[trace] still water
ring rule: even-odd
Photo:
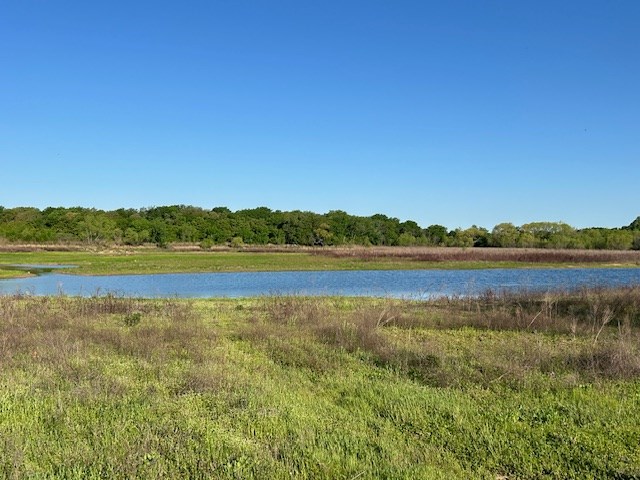
[[[583,287],[640,285],[640,268],[582,268],[578,269],[501,269],[479,270],[403,270],[275,272],[211,273],[92,276],[86,276],[52,273],[26,278],[0,280],[0,294],[28,293],[35,295],[50,295],[59,294],[89,296],[109,293],[123,296],[204,298],[209,297],[245,297],[269,295],[332,295],[396,297],[417,299],[456,295],[475,295],[483,293],[490,289],[497,292],[503,291],[532,290],[538,291],[579,289]]]

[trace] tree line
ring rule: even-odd
[[[0,206],[0,241],[11,243],[80,243],[106,245],[141,245],[151,243],[162,247],[174,243],[197,243],[204,249],[217,245],[292,245],[315,246],[345,245],[408,246],[512,247],[608,249],[640,249],[640,216],[629,225],[618,228],[594,228],[576,229],[563,222],[533,222],[518,226],[508,223],[497,224],[490,232],[487,228],[475,226],[450,230],[441,225],[433,225],[423,228],[412,220],[403,221],[381,214],[369,216],[357,216],[338,210],[322,214],[305,211],[273,211],[266,207],[233,211],[224,206],[208,210],[193,206],[175,205],[135,209],[120,209],[109,211],[79,207],[50,207],[42,210],[31,207],[7,208]]]

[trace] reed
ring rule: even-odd
[[[446,247],[332,247],[312,250],[314,254],[328,256],[334,258],[348,258],[369,261],[384,259],[404,259],[423,262],[505,262],[555,264],[595,264],[599,263],[608,264],[629,264],[640,265],[640,251],[590,250],[515,248],[468,248]]]

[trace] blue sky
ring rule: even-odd
[[[105,2],[6,0],[0,6],[0,206],[81,206],[108,209],[178,204],[237,209],[265,206],[275,209],[323,212],[339,209],[358,215],[381,213],[427,226],[438,223],[452,228],[475,224],[489,228],[500,222],[565,221],[577,227],[628,225],[640,212],[640,1],[331,1],[265,1]]]

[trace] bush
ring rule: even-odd
[[[140,312],[135,312],[125,315],[124,320],[124,322],[125,326],[130,327],[136,326],[140,323],[142,316]]]
[[[201,249],[206,250],[207,250],[211,249],[214,245],[214,241],[210,238],[206,238],[202,240],[199,245]]]
[[[234,237],[233,237],[230,243],[230,246],[234,248],[238,248],[243,246],[244,245],[243,238],[238,236]]]

